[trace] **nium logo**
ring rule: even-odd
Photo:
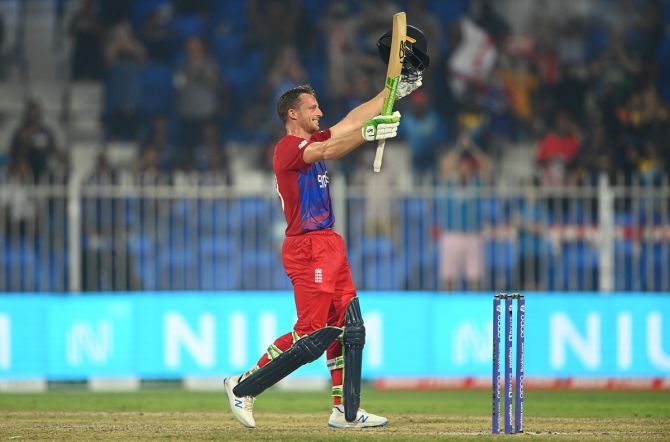
[[[315,283],[322,283],[323,281],[323,273],[322,268],[316,268],[314,274],[314,279]]]
[[[300,148],[298,149],[302,149],[308,142],[308,140],[303,140],[303,141],[299,143],[298,147]]]

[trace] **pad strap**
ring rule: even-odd
[[[303,365],[319,358],[333,341],[340,335],[342,329],[335,327],[325,327],[297,340],[289,350],[278,354],[264,366],[256,370],[243,380],[232,390],[236,397],[257,396]]]

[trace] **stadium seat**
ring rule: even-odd
[[[198,270],[199,274],[199,289],[204,290],[233,290],[240,288],[240,282],[242,271],[241,260],[237,242],[231,238],[223,236],[202,236],[198,242],[199,258]]]
[[[290,282],[285,274],[281,261],[280,255],[276,250],[262,249],[252,251],[245,251],[242,255],[242,284],[241,288],[245,290],[265,290],[290,289]]]
[[[0,287],[3,291],[30,291],[37,290],[39,273],[38,256],[34,247],[29,246],[24,240],[19,241],[12,241],[6,242],[0,263],[3,267],[4,281],[0,282],[2,284]]]
[[[597,250],[590,244],[585,241],[577,241],[579,242],[564,243],[562,247],[561,260],[562,272],[560,276],[562,279],[559,289],[568,290],[595,290],[598,286],[598,271],[599,255]]]
[[[484,243],[484,258],[485,274],[491,274],[490,279],[497,284],[502,284],[506,287],[513,287],[514,282],[513,277],[516,264],[518,260],[518,249],[515,241],[511,240],[486,240]]]
[[[178,40],[182,41],[190,37],[204,37],[205,33],[205,25],[203,19],[199,16],[195,14],[190,15],[178,15],[173,18],[172,26],[177,36]]]
[[[361,286],[357,287],[362,290],[399,290],[405,285],[407,272],[404,261],[395,256],[392,240],[385,236],[365,236],[360,239],[355,246],[350,248],[349,260],[355,282]]]
[[[165,6],[169,5],[170,0],[141,0],[141,1],[132,1],[131,22],[136,30],[140,28],[149,15],[158,9]]]

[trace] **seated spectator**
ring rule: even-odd
[[[470,91],[463,98],[462,106],[457,116],[457,121],[458,127],[467,132],[467,135],[472,142],[487,151],[489,120],[490,116],[485,110],[482,105],[482,100],[480,94],[474,91]]]
[[[227,183],[231,183],[229,159],[221,142],[221,138],[217,124],[213,121],[209,121],[204,124],[202,137],[203,141],[201,145],[197,147],[195,154],[195,162],[197,170],[203,172],[209,172],[213,174],[222,176]]]
[[[220,86],[218,69],[216,64],[207,52],[203,41],[197,37],[189,37],[185,43],[186,60],[177,68],[175,75],[175,86],[177,95],[176,110],[179,121],[179,150],[190,150],[202,142],[203,125],[215,117],[218,111]]]
[[[643,148],[639,150],[631,150],[629,154],[635,167],[634,173],[639,177],[639,183],[643,185],[659,185],[663,178],[664,174],[667,170],[658,145],[651,139],[645,140]]]
[[[403,125],[400,134],[406,138],[410,148],[411,158],[414,181],[418,184],[424,182],[424,177],[430,184],[434,181],[436,170],[436,155],[440,145],[444,141],[446,128],[441,118],[432,106],[429,98],[425,91],[418,90],[409,97],[410,109],[403,113]]]
[[[95,0],[85,0],[80,8],[73,17],[70,23],[69,30],[70,36],[73,40],[73,46],[71,62],[71,79],[76,81],[79,80],[99,80],[103,69],[102,48],[102,36],[103,28],[96,14],[95,5]]]
[[[147,172],[154,173],[171,171],[175,167],[174,160],[176,149],[170,139],[168,120],[164,115],[158,115],[153,120],[151,129],[149,135],[142,143],[140,155],[139,170]]]
[[[107,116],[107,137],[113,139],[133,140],[137,136],[140,125],[141,84],[140,73],[147,55],[144,47],[136,38],[128,21],[122,21],[112,29],[105,50],[105,57],[107,65],[107,95],[106,100]]]
[[[105,183],[117,183],[118,172],[111,163],[105,150],[100,150],[96,155],[93,165],[93,167],[86,179],[86,183],[94,184]]]
[[[25,178],[37,180],[50,172],[62,173],[66,170],[65,163],[65,157],[58,151],[53,130],[43,123],[41,107],[37,101],[31,100],[26,103],[22,120],[19,127],[14,132],[10,146],[9,163],[10,171],[15,171]]]
[[[542,180],[542,184],[546,186],[560,186],[568,184],[570,180],[570,172],[581,146],[582,138],[581,132],[570,116],[565,112],[559,112],[555,119],[555,124],[545,136],[539,140],[536,156],[536,160],[540,168]]]
[[[440,204],[439,222],[440,238],[439,244],[440,262],[439,272],[441,288],[452,291],[461,287],[460,282],[465,276],[467,290],[480,290],[484,271],[483,265],[484,253],[482,204],[483,200],[480,190],[483,181],[490,177],[491,169],[491,159],[473,143],[467,132],[464,130],[457,146],[443,157],[440,162],[441,180],[446,189],[445,198]]]

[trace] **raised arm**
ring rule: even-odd
[[[360,133],[361,127],[370,119],[380,114],[385,95],[385,90],[381,90],[375,97],[351,110],[342,120],[330,128],[332,137],[336,138],[348,133],[356,130]]]
[[[313,142],[308,145],[303,153],[303,160],[309,164],[324,160],[336,160],[344,156],[362,144],[366,141],[363,137],[360,128],[357,130],[352,130],[336,137],[332,136],[332,128],[331,131],[331,138],[322,142]]]
[[[378,115],[363,122],[359,125],[355,124],[351,124],[351,130],[334,136],[331,127],[331,138],[321,142],[312,142],[307,145],[303,153],[303,160],[309,164],[324,160],[336,160],[344,156],[365,142],[383,139],[392,138],[396,136],[400,118],[400,114],[396,111],[394,114],[385,116]]]

